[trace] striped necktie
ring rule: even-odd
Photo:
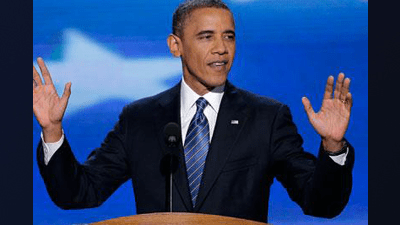
[[[196,201],[198,194],[205,163],[205,161],[209,148],[209,125],[206,117],[203,112],[208,103],[207,100],[201,97],[196,101],[197,110],[189,126],[186,137],[184,149],[188,180],[189,182],[189,189],[191,193],[193,207],[195,207]]]

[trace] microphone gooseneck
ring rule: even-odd
[[[180,128],[178,124],[173,122],[169,122],[164,128],[164,140],[167,147],[167,153],[163,158],[161,163],[162,171],[163,169],[166,176],[166,211],[172,212],[172,185],[173,173],[177,170],[179,162],[178,159],[178,155],[179,151],[178,147],[181,140],[181,132]]]

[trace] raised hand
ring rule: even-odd
[[[353,99],[351,94],[349,91],[350,79],[345,77],[344,73],[339,73],[334,92],[333,90],[334,79],[332,75],[328,78],[321,108],[319,112],[315,113],[309,100],[305,97],[301,99],[310,122],[316,131],[322,138],[323,144],[325,149],[331,152],[335,152],[341,149],[343,138],[348,126]]]
[[[62,127],[61,122],[64,115],[71,92],[71,82],[67,83],[65,86],[63,94],[61,98],[58,95],[53,83],[49,72],[42,58],[38,58],[37,61],[44,81],[44,85],[40,76],[35,67],[33,65],[33,111],[35,115],[37,120],[42,128],[45,142],[54,142],[58,141],[61,137],[62,133]]]

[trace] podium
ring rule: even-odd
[[[210,225],[229,224],[236,225],[234,224],[243,225],[269,225],[266,223],[258,222],[250,220],[243,219],[231,217],[214,215],[195,213],[150,213],[146,214],[142,214],[125,217],[121,217],[103,221],[92,223],[94,225],[118,225],[122,224],[125,225],[171,225],[175,224],[180,225]]]

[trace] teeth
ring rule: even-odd
[[[214,66],[221,66],[225,65],[225,62],[217,62],[212,64],[216,65]]]

